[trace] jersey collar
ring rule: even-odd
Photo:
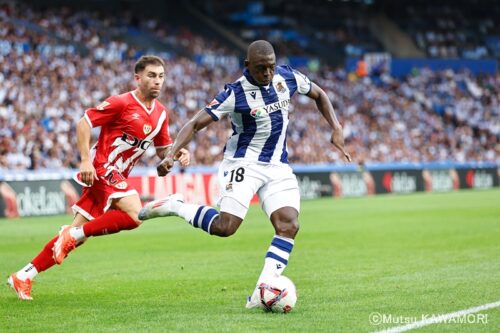
[[[150,110],[137,98],[134,92],[134,91],[129,92],[131,93],[133,97],[145,111],[149,114],[151,114],[155,107],[155,105],[156,99],[154,99]]]

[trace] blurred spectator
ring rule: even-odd
[[[416,1],[397,1],[381,0],[378,5],[414,39],[417,46],[424,51],[432,58],[455,58],[478,59],[490,58],[496,54],[494,50],[488,50],[488,37],[499,35],[500,27],[496,18],[500,16],[500,7],[494,2],[482,2],[474,0],[442,0],[438,2]]]
[[[101,28],[119,32],[129,19],[99,19],[96,13],[72,12],[65,8],[36,13],[24,7],[22,18],[57,32],[54,38],[11,22],[21,17],[13,6],[0,6],[0,170],[15,170],[49,168],[53,169],[78,167],[78,153],[76,149],[75,126],[86,108],[99,104],[104,97],[133,89],[133,78],[130,74],[138,51],[122,41],[114,40],[100,34]],[[356,162],[371,162],[480,161],[500,161],[500,76],[475,76],[467,72],[421,70],[401,81],[385,73],[375,85],[368,76],[360,79],[349,75],[343,70],[320,66],[318,71],[301,70],[325,89],[334,105],[343,124],[348,148]],[[196,58],[171,57],[165,60],[167,78],[161,100],[171,111],[170,131],[174,136],[192,115],[213,99],[219,87],[230,80],[242,70],[230,60],[225,66],[208,62],[195,62]],[[339,161],[339,156],[329,143],[330,131],[325,121],[308,98],[298,96],[292,105],[288,135],[289,155],[291,163],[322,163]],[[196,140],[188,147],[193,154],[193,165],[211,165],[221,160],[224,144],[232,131],[228,120],[224,120],[197,134]],[[146,28],[174,43],[184,43],[192,54],[222,54],[230,59],[237,56],[224,46],[181,29],[174,35],[166,34],[169,28],[153,20],[144,22]],[[140,165],[153,165],[158,162],[152,149],[146,153],[151,159],[141,159]],[[76,51],[79,42],[95,50],[86,56]]]

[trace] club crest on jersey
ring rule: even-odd
[[[149,124],[145,124],[143,127],[143,131],[145,135],[146,133],[146,135],[150,133],[152,129],[152,126]]]
[[[281,81],[276,84],[276,91],[280,93],[284,93],[286,92],[286,88],[283,84],[283,81],[282,83]]]
[[[105,109],[109,104],[110,106],[110,103],[106,101],[103,102],[97,106],[96,107],[97,110],[101,111]]]

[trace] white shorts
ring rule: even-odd
[[[300,194],[297,180],[291,168],[287,164],[279,165],[251,163],[243,161],[223,160],[220,166],[218,175],[221,194],[219,204],[221,212],[226,212],[239,217],[243,219],[246,215],[252,198],[257,193],[264,211],[270,217],[273,212],[282,207],[290,207],[295,208],[299,213],[300,209]]]

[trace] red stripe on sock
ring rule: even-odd
[[[112,210],[107,212],[95,219],[88,222],[82,227],[86,237],[95,236],[99,236],[109,234],[113,234],[118,232],[122,230],[130,230],[139,227],[135,220],[131,218],[128,214],[119,210]]]

